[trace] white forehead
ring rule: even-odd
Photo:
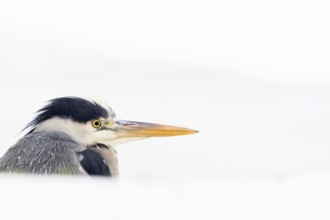
[[[106,109],[109,114],[109,117],[114,118],[116,117],[116,115],[112,109],[108,104],[107,101],[106,101],[94,93],[92,92],[80,92],[76,94],[73,96],[80,98],[96,103],[105,109]]]

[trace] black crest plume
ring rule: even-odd
[[[48,104],[42,108],[37,112],[37,116],[26,126],[26,128],[30,127],[34,127],[39,124],[46,120],[56,117],[65,118],[69,118],[76,122],[85,123],[93,119],[100,118],[100,117],[107,118],[108,116],[108,111],[97,103],[86,100],[81,98],[75,97],[63,97],[50,100]]]

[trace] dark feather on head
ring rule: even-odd
[[[94,102],[84,99],[76,97],[63,97],[50,100],[48,104],[37,112],[38,113],[34,120],[29,123],[26,128],[30,127],[34,127],[43,122],[54,117],[67,118],[71,119],[76,122],[85,123],[93,119],[102,118],[100,117],[107,118],[109,115],[108,111],[105,108],[98,104]]]

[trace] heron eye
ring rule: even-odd
[[[98,120],[93,120],[92,122],[92,126],[95,128],[99,128],[102,124],[100,120],[96,119]]]

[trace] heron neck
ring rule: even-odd
[[[112,177],[115,177],[119,175],[117,153],[113,146],[101,144],[98,144],[91,147],[87,147],[94,150],[102,156],[103,158],[107,163],[109,167],[110,171]]]

